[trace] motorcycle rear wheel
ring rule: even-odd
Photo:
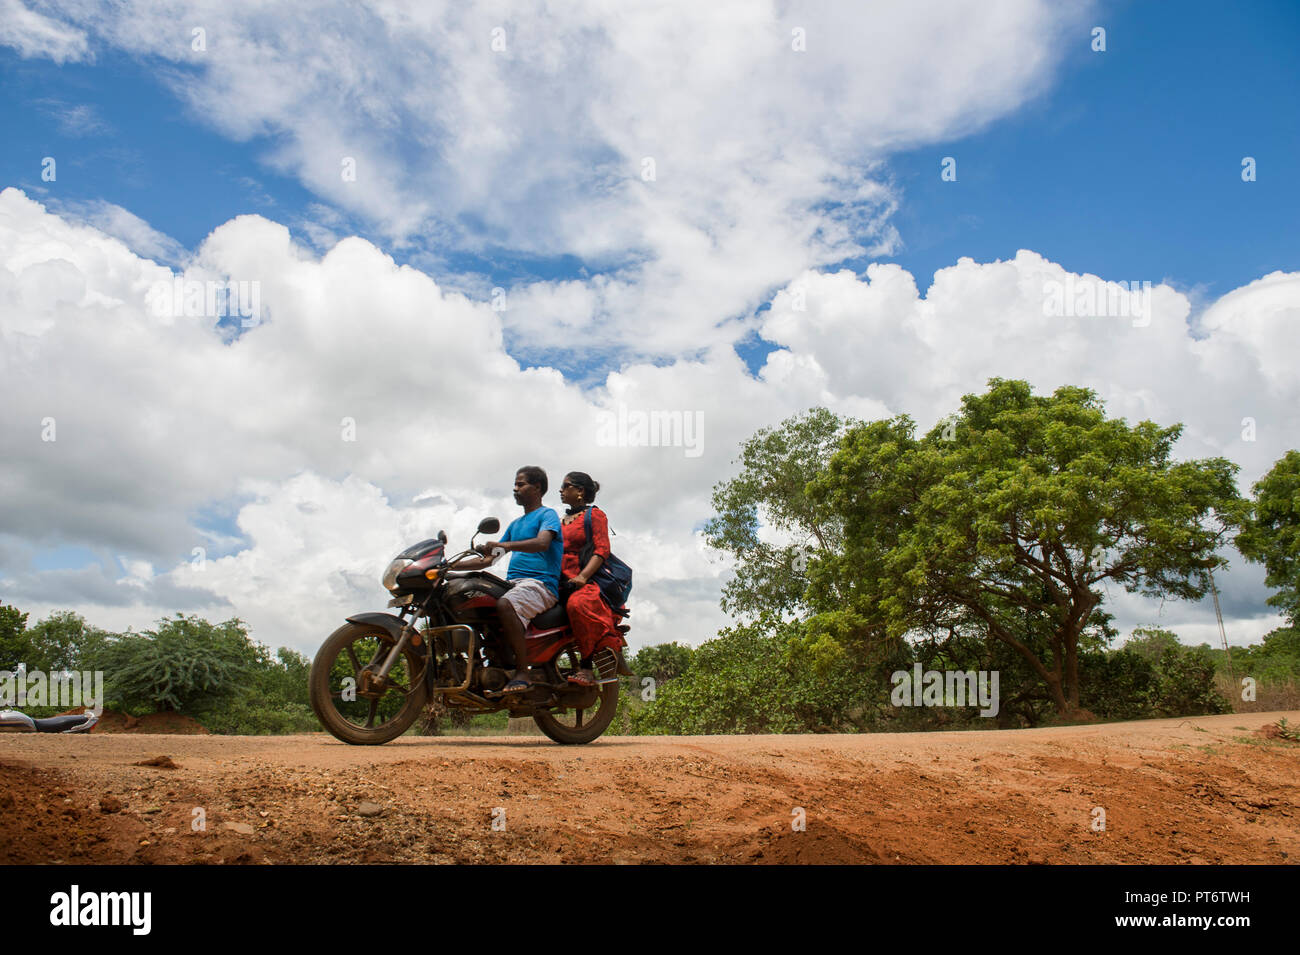
[[[413,647],[407,645],[388,676],[398,684],[373,697],[365,696],[361,672],[383,660],[378,651],[390,651],[394,641],[386,631],[375,627],[348,623],[336,630],[321,647],[312,663],[309,680],[311,706],[324,728],[339,740],[354,745],[376,745],[385,743],[401,735],[416,721],[427,702],[427,689],[424,678],[425,658]],[[345,681],[352,680],[350,689]]]
[[[618,705],[619,683],[615,681],[596,688],[596,708],[569,709],[560,714],[547,711],[539,711],[534,714],[534,721],[544,734],[557,743],[571,745],[588,743],[598,738],[608,727],[615,715]],[[558,672],[562,678],[576,670],[578,664],[576,651],[565,651],[557,663]]]

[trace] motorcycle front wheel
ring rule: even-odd
[[[321,647],[312,663],[309,680],[311,706],[324,728],[339,740],[354,745],[375,745],[385,743],[401,735],[416,721],[426,704],[425,659],[415,648],[408,645],[393,666],[384,685],[378,686],[373,676],[393,647],[394,641],[386,631],[374,627],[348,623],[336,630]]]

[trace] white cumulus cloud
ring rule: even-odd
[[[634,645],[670,640],[698,643],[725,623],[716,603],[725,568],[702,547],[698,527],[711,516],[710,489],[734,473],[737,448],[754,431],[817,404],[865,419],[906,411],[927,427],[994,376],[1028,378],[1041,394],[1067,383],[1095,388],[1114,414],[1187,424],[1181,456],[1225,455],[1242,464],[1242,487],[1262,474],[1299,434],[1297,381],[1269,372],[1297,362],[1300,275],[1271,274],[1210,304],[1193,329],[1187,296],[1163,285],[1152,289],[1147,319],[1047,315],[1044,289],[1054,282],[1101,284],[1025,250],[1005,263],[964,260],[939,272],[924,297],[909,274],[893,265],[870,266],[864,274],[805,272],[774,296],[761,330],[777,347],[757,376],[724,344],[668,362],[630,364],[587,389],[550,368],[524,368],[505,351],[501,314],[450,291],[359,238],[345,238],[323,257],[294,243],[283,224],[245,215],[217,227],[178,275],[91,226],[62,219],[13,188],[0,193],[1,440],[8,456],[0,477],[0,524],[5,530],[0,589],[36,614],[73,606],[104,627],[142,626],[177,610],[241,616],[262,639],[310,652],[344,615],[382,604],[378,575],[396,551],[445,527],[455,546],[466,542],[480,516],[513,517],[510,484],[517,466],[539,463],[551,473],[550,504],[565,470],[585,470],[600,480],[618,551],[636,570]],[[156,314],[150,295],[178,277],[187,282],[239,280],[260,282],[262,320],[236,337],[219,315]],[[600,427],[621,412],[691,415],[701,426],[696,447],[609,444]],[[1273,625],[1258,572],[1238,564],[1221,582],[1233,641],[1248,642]],[[1213,626],[1212,607],[1156,604],[1116,595],[1121,627],[1177,618],[1191,635]],[[99,569],[34,571],[23,564],[34,551],[86,547],[128,569],[115,580]],[[235,527],[211,529],[201,514],[233,513]],[[1259,423],[1252,441],[1242,434],[1247,415]]]
[[[567,282],[532,282],[503,314],[518,353],[581,346],[587,337],[635,356],[671,356],[733,339],[727,319],[749,315],[767,293],[800,272],[857,255],[886,253],[898,242],[889,218],[898,198],[881,164],[890,152],[972,133],[1049,88],[1065,34],[1081,30],[1087,5],[1015,0],[994,4],[765,2],[730,0],[645,4],[524,0],[469,5],[451,2],[318,3],[306,10],[250,0],[144,0],[108,5],[92,0],[60,0],[59,14],[105,44],[154,63],[196,120],[254,148],[265,162],[401,246],[421,249],[432,272],[453,252],[577,257],[605,276],[577,295]],[[302,225],[317,243],[331,244],[338,229],[315,215]],[[476,289],[479,276],[463,276],[458,285]]]

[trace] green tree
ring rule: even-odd
[[[810,552],[839,549],[841,536],[838,514],[809,497],[806,485],[826,466],[848,424],[824,408],[818,408],[790,418],[774,429],[761,429],[742,446],[740,456],[741,474],[714,487],[712,501],[716,516],[705,525],[705,542],[734,559],[734,577],[724,586],[721,609],[746,622],[766,617],[776,621],[802,609],[807,580],[804,573]],[[761,539],[759,523],[786,541],[775,544]]]
[[[1300,451],[1290,450],[1252,488],[1255,497],[1250,515],[1243,523],[1241,532],[1236,539],[1237,548],[1247,560],[1263,564],[1266,571],[1266,584],[1278,591],[1267,600],[1269,604],[1278,608],[1286,615],[1292,627],[1300,624]]]
[[[1124,649],[1139,656],[1154,665],[1158,661],[1166,650],[1179,650],[1181,644],[1176,634],[1160,628],[1135,628],[1125,644]]]
[[[674,642],[643,647],[629,660],[629,666],[638,678],[649,677],[654,679],[657,687],[661,687],[686,672],[691,665],[694,653],[691,647],[678,644]]]
[[[1250,675],[1261,682],[1278,683],[1300,679],[1300,627],[1279,627],[1264,636],[1262,643],[1232,648],[1231,659],[1235,677]],[[1207,647],[1206,648],[1222,672],[1227,673],[1227,659],[1223,650]]]
[[[309,707],[308,677],[311,661],[304,655],[285,646],[275,650],[274,659],[264,647],[257,658],[256,678],[248,684],[250,690],[265,699],[289,703],[298,703]]]
[[[156,630],[124,634],[106,641],[90,659],[94,669],[105,671],[106,696],[124,708],[138,711],[197,711],[237,694],[243,683],[249,682],[266,650],[250,643],[245,625],[236,618],[217,625],[197,617],[177,614],[174,619],[163,619]]]
[[[806,489],[820,511],[842,518],[843,547],[818,551],[810,565],[808,601],[815,611],[853,614],[860,637],[876,641],[900,636],[956,634],[1001,642],[1016,652],[1047,687],[1059,715],[1079,709],[1079,652],[1114,635],[1099,611],[1107,581],[1147,595],[1198,600],[1208,589],[1207,571],[1227,562],[1215,553],[1244,514],[1233,480],[1236,466],[1221,458],[1175,463],[1171,453],[1182,427],[1109,420],[1093,391],[1063,386],[1050,397],[1035,396],[1026,382],[991,379],[987,394],[964,396],[961,414],[918,439],[907,416],[850,428],[824,473]]]
[[[107,642],[110,636],[107,632],[88,625],[83,617],[72,611],[58,611],[28,629],[28,637],[37,656],[47,671],[89,669],[84,664]]]
[[[927,670],[970,670],[997,671],[999,675],[999,707],[996,719],[999,728],[1010,728],[1023,725],[1036,726],[1043,722],[1055,708],[1047,687],[1022,656],[1002,642],[986,640],[977,630],[967,633],[953,631],[942,635],[931,634],[917,640],[913,647],[916,659]],[[1030,631],[1021,635],[1034,651],[1040,653],[1046,651],[1046,641],[1037,633]],[[916,716],[909,721],[916,724]]]
[[[310,732],[319,729],[319,722],[310,709],[307,681],[311,660],[292,649],[281,647],[273,655],[266,646],[246,639],[242,650],[245,672],[228,692],[197,701],[186,710],[212,732],[239,735],[255,735]]]
[[[27,614],[10,605],[2,605],[0,609],[0,670],[15,671],[20,664],[25,664],[30,671],[38,668],[30,638],[26,629]]]

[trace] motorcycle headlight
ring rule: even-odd
[[[413,559],[400,557],[393,560],[388,566],[382,578],[383,586],[390,591],[395,591],[397,588],[396,578],[400,572],[413,563]]]

